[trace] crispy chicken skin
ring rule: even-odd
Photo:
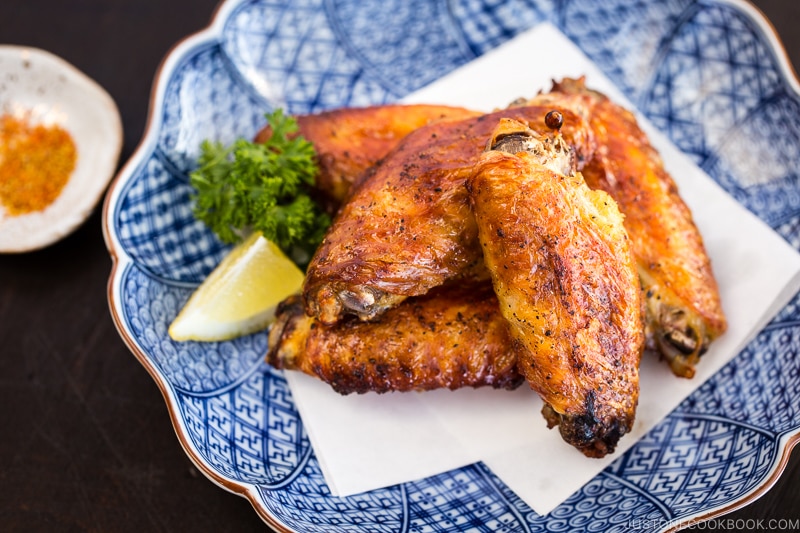
[[[341,394],[435,389],[488,386],[513,390],[524,381],[516,366],[516,359],[505,321],[499,311],[497,300],[489,283],[475,286],[450,286],[437,289],[425,296],[409,299],[387,312],[374,322],[363,322],[353,317],[331,326],[325,326],[305,314],[299,296],[290,297],[279,306],[275,323],[270,331],[267,361],[275,367],[298,370],[321,379]]]
[[[667,359],[674,374],[690,379],[694,374],[694,368],[711,341],[723,333],[727,326],[721,305],[717,284],[700,234],[695,225],[690,211],[679,195],[676,185],[632,113],[615,104],[602,94],[586,88],[583,79],[565,79],[554,84],[552,91],[535,97],[532,102],[569,109],[585,117],[589,123],[597,143],[595,154],[582,171],[588,187],[605,190],[615,199],[625,216],[625,226],[630,237],[644,293],[647,313],[648,348],[658,352]]]
[[[480,113],[457,107],[430,105],[384,105],[359,108],[344,108],[312,114],[297,115],[298,133],[312,143],[316,151],[320,172],[316,181],[316,187],[335,208],[349,196],[350,189],[358,176],[374,165],[396,146],[400,140],[414,130],[424,125],[441,120],[456,120],[478,115]],[[268,125],[256,135],[255,142],[265,142],[272,134]]]
[[[552,107],[526,105],[459,121],[442,121],[419,128],[403,139],[397,146],[356,189],[336,217],[331,228],[309,265],[303,291],[307,313],[326,324],[333,324],[346,314],[354,314],[365,320],[372,319],[408,297],[422,295],[432,288],[458,278],[474,279],[486,276],[477,239],[477,231],[464,184],[499,119],[507,117],[539,125]],[[582,163],[594,149],[585,122],[575,114],[564,111],[564,136],[575,149],[577,163]]]
[[[632,430],[639,391],[638,370],[644,339],[640,286],[623,219],[613,199],[605,192],[590,190],[570,163],[569,148],[559,136],[541,136],[516,121],[502,121],[492,138],[492,149],[483,154],[467,184],[486,264],[517,350],[518,368],[546,404],[544,412],[550,426],[558,424],[563,439],[590,457],[601,457],[613,451],[620,437]]]

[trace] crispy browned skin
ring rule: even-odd
[[[299,297],[291,297],[280,305],[275,323],[270,332],[267,361],[275,367],[299,370],[327,382],[338,392],[344,394],[352,393],[400,391],[489,386],[496,388],[514,389],[523,382],[523,377],[517,372],[515,356],[505,321],[499,311],[497,300],[489,283],[476,286],[451,286],[438,289],[425,296],[407,300],[372,323],[351,318],[330,326],[324,326],[305,314]]]
[[[414,130],[424,125],[444,119],[456,120],[478,115],[480,113],[457,107],[434,105],[384,105],[359,108],[344,108],[312,114],[295,116],[300,134],[314,145],[320,169],[316,182],[316,188],[327,195],[335,206],[344,201],[357,177],[375,164],[394,148],[400,140]],[[271,135],[271,129],[267,126],[256,135],[255,142],[265,142]]]
[[[485,272],[477,239],[477,230],[470,209],[464,183],[478,159],[497,121],[504,116],[539,125],[552,108],[548,106],[530,106],[509,109],[460,121],[444,121],[425,126],[409,134],[357,188],[350,199],[342,208],[309,266],[303,292],[307,313],[327,324],[335,323],[345,314],[355,314],[364,319],[371,319],[410,296],[420,295],[452,279],[478,277]],[[574,146],[579,163],[590,154],[593,147],[584,122],[575,114],[565,111],[564,137]]]
[[[521,146],[518,137],[511,143],[495,135],[495,148],[484,154],[467,183],[485,258],[502,311],[517,342],[519,370],[546,403],[544,413],[550,425],[558,424],[563,439],[591,457],[601,457],[613,451],[620,437],[632,429],[639,392],[638,366],[645,338],[638,275],[618,207],[606,192],[589,190],[580,174],[564,175],[573,170],[564,157],[565,146],[558,137],[539,136],[520,123],[502,122],[498,131],[504,135],[528,135],[528,146]]]
[[[586,88],[583,80],[566,79],[554,85],[552,92],[536,97],[533,101],[569,109],[586,117],[596,138],[597,150],[582,172],[588,186],[606,191],[615,199],[625,216],[625,226],[631,239],[646,300],[648,329],[648,345],[666,357],[674,374],[692,378],[695,366],[711,341],[723,333],[727,326],[721,305],[717,284],[700,234],[695,225],[690,211],[679,195],[676,184],[664,168],[661,159],[639,126],[633,114],[617,105],[601,94]]]

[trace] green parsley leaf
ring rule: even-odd
[[[306,263],[322,239],[331,220],[307,193],[314,184],[318,169],[312,144],[299,135],[296,121],[278,109],[265,116],[272,130],[272,137],[261,145],[239,138],[228,147],[218,142],[203,141],[197,169],[190,174],[190,182],[194,189],[194,215],[209,226],[224,243],[236,243],[249,231],[260,231],[299,264]]]

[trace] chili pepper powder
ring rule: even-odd
[[[77,159],[77,151],[74,141],[68,132],[59,126],[32,125],[27,117],[19,118],[6,114],[0,117],[0,202],[9,216],[16,216],[43,210],[59,196],[75,167]]]

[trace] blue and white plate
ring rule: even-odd
[[[229,0],[221,6],[210,28],[183,41],[166,59],[154,89],[154,103],[144,141],[115,181],[106,199],[104,230],[114,262],[109,293],[112,314],[123,339],[161,388],[181,443],[200,470],[223,488],[247,497],[261,517],[278,531],[330,532],[481,531],[660,531],[730,511],[756,498],[776,482],[792,446],[800,439],[800,298],[795,298],[743,351],[644,438],[548,516],[538,516],[481,463],[420,480],[345,498],[332,497],[326,486],[283,375],[264,364],[265,332],[223,343],[177,343],[170,340],[166,329],[190,294],[228,251],[192,214],[188,178],[203,139],[231,140],[251,136],[263,125],[265,111],[280,106],[292,113],[395,101],[545,20],[553,23],[572,39],[652,122],[741,203],[761,217],[796,248],[800,247],[800,90],[772,28],[751,5],[739,0],[610,0],[602,3],[591,0],[433,0]],[[745,158],[740,148],[746,140],[749,150]]]

